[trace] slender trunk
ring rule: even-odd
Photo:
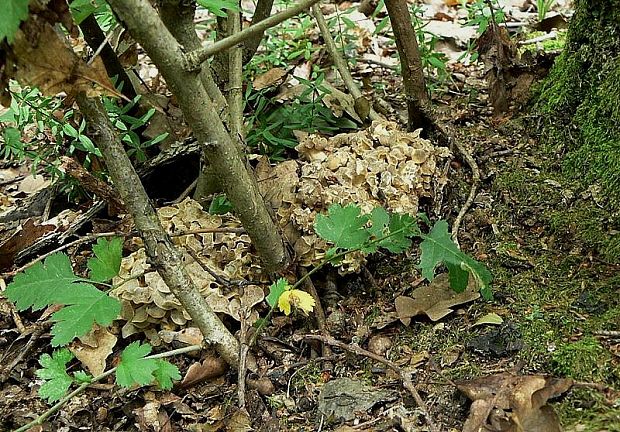
[[[434,121],[424,78],[422,62],[415,30],[412,25],[411,17],[406,0],[384,0],[393,30],[399,55],[408,111],[408,130],[414,130],[422,127],[427,134],[433,127]]]
[[[259,192],[255,179],[246,168],[246,162],[242,159],[238,148],[231,138],[203,87],[196,72],[187,71],[183,66],[187,64],[183,48],[166,28],[155,10],[147,0],[109,0],[109,4],[134,37],[142,46],[159,69],[173,94],[177,97],[185,118],[202,146],[205,156],[215,171],[227,196],[263,261],[266,271],[273,272],[281,269],[288,263],[288,258],[281,235],[275,225]]]
[[[228,74],[229,72],[228,83],[228,102],[230,113],[230,128],[233,139],[242,142],[244,134],[243,127],[243,94],[242,89],[243,57],[243,49],[239,45],[228,50],[229,59]],[[241,17],[239,12],[235,11],[229,11],[228,16],[228,20],[229,36],[237,33],[241,31]]]
[[[246,64],[250,61],[256,52],[264,36],[264,31],[263,31],[246,40],[244,43],[243,58],[243,63]],[[267,18],[271,15],[274,0],[258,0],[254,14],[252,18],[252,26]]]
[[[121,93],[130,100],[133,100],[137,94],[124,68],[120,62],[118,57],[109,43],[105,41],[105,35],[99,26],[94,15],[90,14],[79,26],[86,41],[93,51],[97,51],[101,45],[100,55],[109,77],[117,77],[116,87],[122,86]]]
[[[87,97],[81,92],[76,99],[81,111],[87,118],[89,125],[89,133],[102,153],[114,185],[125,204],[134,221],[136,228],[144,242],[146,251],[152,263],[162,278],[190,315],[193,321],[201,331],[207,342],[214,344],[219,354],[233,367],[237,366],[239,349],[238,342],[213,311],[202,296],[184,268],[180,254],[162,227],[157,214],[144,188],[127,155],[116,131],[111,123],[103,106],[99,100]]]

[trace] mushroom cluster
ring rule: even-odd
[[[395,123],[374,122],[368,130],[326,138],[318,135],[311,135],[302,140],[297,149],[300,155],[299,160],[289,160],[273,166],[264,157],[259,161],[256,170],[259,187],[265,199],[273,209],[276,220],[288,241],[293,245],[297,261],[304,266],[316,266],[322,259],[330,246],[315,234],[313,227],[316,215],[327,210],[331,204],[356,204],[366,213],[379,205],[391,212],[417,214],[420,197],[433,197],[433,192],[445,184],[446,179],[441,168],[451,155],[447,148],[433,146],[431,142],[420,137],[419,132],[409,133],[400,131]],[[251,252],[249,236],[239,233],[240,223],[233,215],[218,216],[207,214],[195,200],[187,199],[179,204],[160,208],[158,212],[163,225],[183,252],[187,271],[215,311],[240,321],[242,314],[252,320],[258,317],[255,311],[248,315],[250,308],[264,298],[263,289],[258,285],[244,284],[243,295],[221,281],[267,281],[260,270],[260,259]],[[126,322],[122,330],[124,336],[143,331],[153,344],[161,343],[162,335],[184,325],[190,318],[164,282],[148,263],[144,249],[140,249],[123,259],[120,273],[115,283],[131,278],[117,289],[116,294],[122,301],[122,315]],[[344,273],[357,271],[365,260],[361,253],[347,255],[338,270]]]

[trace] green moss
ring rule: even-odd
[[[567,30],[558,30],[555,38],[543,40],[542,42],[530,45],[526,45],[520,49],[521,54],[526,51],[534,52],[540,49],[546,52],[562,50],[566,44],[567,34]],[[521,38],[523,40],[528,40],[547,35],[547,32],[539,31],[532,31],[524,34]]]
[[[577,4],[576,14],[571,22],[566,49],[558,58],[555,65],[537,97],[536,110],[540,117],[540,128],[549,156],[560,157],[562,170],[567,177],[579,180],[584,187],[596,186],[601,188],[601,195],[606,197],[603,207],[611,213],[615,225],[620,224],[620,126],[620,34],[620,1],[586,0],[580,0]],[[620,247],[616,238],[612,247],[607,248],[607,253],[620,257]]]
[[[573,388],[559,405],[554,406],[561,419],[566,431],[595,432],[605,431],[612,432],[620,432],[620,409],[619,405],[611,406],[604,400],[604,396],[599,391],[586,388]]]
[[[590,336],[586,336],[578,341],[568,343],[564,343],[558,346],[552,357],[552,364],[553,370],[556,374],[577,379],[583,381],[600,381],[607,380],[612,373],[609,369],[611,365],[611,355],[608,350],[604,349],[594,337]]]

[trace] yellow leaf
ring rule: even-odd
[[[294,289],[296,290],[288,290],[283,293],[280,297],[278,301],[278,305],[281,311],[288,315],[291,313],[291,305],[304,311],[305,313],[312,312],[315,305],[315,301],[311,295],[303,291]]]
[[[284,291],[280,296],[278,300],[278,306],[281,311],[284,312],[285,315],[289,315],[291,312],[291,304],[289,298],[291,291]]]

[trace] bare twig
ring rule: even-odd
[[[185,55],[185,62],[184,67],[186,71],[190,72],[199,68],[201,64],[216,53],[223,51],[236,45],[270,28],[275,26],[284,21],[297,15],[310,7],[320,0],[304,0],[296,5],[288,9],[263,20],[251,26],[232,36],[227,37],[208,46],[190,52]]]
[[[25,358],[25,356],[29,354],[33,347],[35,343],[45,331],[51,327],[53,321],[49,321],[49,320],[44,322],[35,324],[35,328],[32,332],[28,341],[23,348],[20,349],[16,356],[7,366],[2,368],[2,372],[0,374],[0,384],[7,380],[9,372]]]
[[[356,345],[348,344],[339,341],[329,336],[311,335],[305,335],[303,339],[316,340],[329,345],[334,346],[349,352],[369,358],[383,364],[391,369],[398,374],[402,382],[404,388],[408,390],[413,397],[424,416],[430,431],[435,432],[439,431],[432,420],[425,404],[415,386],[411,380],[410,374],[394,363],[388,360],[384,357],[373,353],[362,348]]]
[[[454,144],[463,157],[463,158],[469,166],[472,172],[472,182],[470,191],[467,199],[456,217],[452,227],[452,239],[458,246],[458,232],[462,219],[473,203],[476,196],[477,190],[480,180],[480,172],[477,164],[472,155],[459,140],[454,140]]]
[[[84,167],[73,159],[67,156],[62,156],[61,159],[62,163],[61,168],[64,172],[80,182],[80,185],[89,191],[106,201],[114,212],[119,212],[124,209],[124,205],[117,192],[106,182],[96,177],[85,169]]]
[[[242,86],[243,58],[243,48],[237,45],[231,48],[228,53],[229,57],[228,68],[229,75],[228,80],[228,100],[230,123],[231,133],[234,139],[242,142],[244,134],[243,127],[243,90]],[[241,31],[241,19],[239,11],[229,10],[227,19],[230,36],[233,36]]]
[[[219,227],[215,228],[203,228],[185,231],[172,234],[170,235],[173,237],[183,236],[188,235],[208,233],[231,233],[242,234],[246,233],[245,229],[240,227]]]
[[[67,243],[53,250],[42,255],[13,271],[1,274],[4,277],[9,277],[21,272],[50,256],[56,253],[67,249],[71,247],[90,242],[102,237],[122,236],[125,234],[114,232],[105,232],[101,233],[91,234],[78,239],[69,243]]]
[[[186,245],[185,249],[188,253],[201,267],[204,271],[208,273],[214,278],[216,282],[223,286],[228,286],[229,282],[221,277],[207,266],[200,258],[196,252],[190,247]]]
[[[308,272],[304,267],[299,267],[299,272],[302,278],[304,278],[304,285],[307,291],[311,294],[315,301],[314,314],[316,318],[318,328],[322,335],[326,336],[330,336],[330,334],[326,324],[326,318],[324,310],[322,306],[320,298],[312,281],[311,278],[306,276]],[[327,344],[323,344],[322,355],[324,357],[328,357],[332,355],[331,350]]]
[[[31,422],[15,430],[14,432],[23,432],[27,431],[35,426],[40,425],[49,417],[56,412],[70,400],[75,396],[79,394],[92,384],[93,384],[102,380],[115,372],[117,368],[115,367],[93,378],[90,382],[83,383],[73,391],[64,397],[44,413]],[[193,345],[182,348],[149,356],[145,357],[147,359],[158,359],[195,351],[198,351],[202,349],[202,345]]]
[[[246,64],[250,61],[256,52],[263,38],[264,31],[255,34],[254,36],[244,41],[243,63]],[[257,0],[256,6],[254,14],[252,18],[252,25],[255,25],[271,15],[274,0]]]
[[[327,49],[346,87],[357,102],[364,97],[361,91],[355,82],[349,70],[348,65],[338,50],[327,23],[319,5],[312,5],[312,13],[316,20]],[[368,112],[357,112],[363,121],[366,117],[373,121],[382,118],[371,106]]]

